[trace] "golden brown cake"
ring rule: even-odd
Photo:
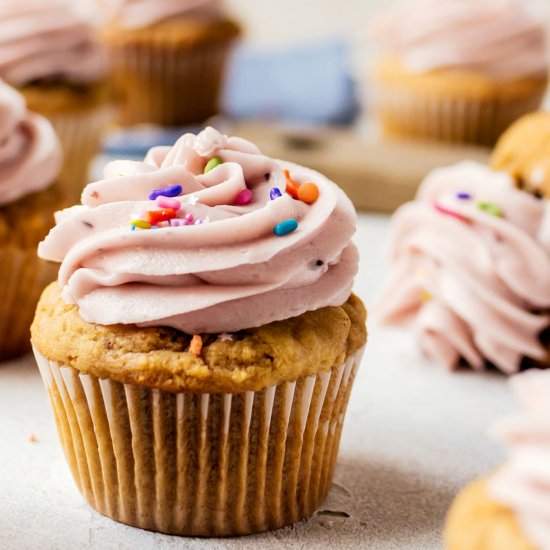
[[[520,527],[515,514],[512,510],[490,498],[486,490],[487,480],[482,479],[472,483],[465,488],[453,504],[449,512],[446,525],[445,540],[447,550],[537,550],[533,543],[529,540]]]
[[[515,180],[519,188],[550,199],[550,113],[540,111],[532,113],[523,117],[508,129],[497,143],[491,159],[491,166],[496,170],[508,172]]]

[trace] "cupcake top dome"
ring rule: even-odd
[[[61,80],[76,84],[85,84],[99,80],[105,76],[107,68],[106,56],[95,35],[95,30],[86,17],[84,13],[80,11],[76,2],[69,0],[3,0],[0,4],[0,77],[14,86],[21,86],[38,81],[54,81]]]
[[[526,535],[541,549],[550,549],[550,371],[530,370],[511,379],[512,388],[522,407],[522,411],[515,416],[501,422],[495,429],[495,436],[506,445],[510,452],[508,461],[492,478],[488,487],[490,496],[496,501],[506,505],[515,512]]]
[[[472,368],[481,369],[487,360],[508,374],[518,371],[524,356],[540,362],[546,358],[547,351],[540,340],[540,334],[550,323],[547,312],[550,304],[550,203],[518,189],[509,175],[496,172],[481,164],[466,162],[451,167],[436,170],[422,183],[415,201],[403,206],[394,216],[390,247],[393,266],[391,278],[376,313],[383,323],[411,326],[420,348],[427,356],[453,369],[463,358]]]
[[[548,71],[548,58],[546,34],[544,22],[534,13],[532,1],[527,0],[404,0],[401,4],[382,13],[372,26],[372,37],[400,59],[407,69],[414,72],[427,72],[440,69],[449,69],[473,71],[503,80],[540,75],[544,76]]]
[[[122,27],[130,28],[147,26],[169,18],[185,15],[198,16],[214,16],[222,13],[221,0],[95,0],[108,19],[115,19]]]
[[[30,193],[43,190],[53,184],[58,175],[61,164],[61,148],[51,124],[42,116],[27,111],[24,99],[18,92],[0,80],[0,206],[14,201]]]
[[[81,205],[58,213],[56,226],[39,248],[40,257],[61,263],[59,278],[65,301],[77,304],[83,320],[104,325],[133,324],[140,326],[170,326],[190,334],[231,332],[297,316],[307,311],[343,304],[350,295],[358,264],[357,250],[350,240],[355,232],[356,216],[352,203],[339,188],[317,172],[265,156],[251,142],[235,137],[226,137],[211,127],[196,135],[186,134],[172,147],[158,147],[151,150],[143,162],[117,161],[107,166],[104,180],[88,185],[84,191]]]

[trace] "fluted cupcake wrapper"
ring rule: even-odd
[[[11,244],[0,247],[0,361],[13,358],[30,351],[30,328],[35,312],[37,303],[44,288],[56,278],[58,266],[45,262],[37,257],[35,247],[23,248]]]
[[[269,387],[261,391],[236,394],[215,394],[171,393],[102,379],[50,361],[35,350],[37,361],[50,397],[61,442],[77,485],[89,503],[101,513],[121,522],[141,528],[173,534],[199,536],[213,536],[247,534],[282,527],[312,514],[325,498],[330,487],[337,455],[343,421],[354,377],[362,355],[361,351],[348,358],[345,364],[315,375]]]
[[[77,111],[43,113],[51,122],[60,140],[64,156],[62,168],[59,181],[70,204],[79,203],[83,189],[89,181],[88,176],[91,162],[101,148],[102,138],[113,114],[113,108],[106,103]]]
[[[373,107],[385,133],[391,136],[421,138],[447,142],[467,143],[492,146],[506,129],[520,117],[539,108],[546,89],[546,84],[541,83],[540,88],[534,88],[532,92],[515,98],[506,99],[498,98],[485,100],[454,97],[435,93],[428,94],[420,91],[413,91],[395,86],[376,83],[373,92]]]
[[[152,44],[146,48],[140,44],[130,44],[112,49],[114,87],[120,102],[120,122],[124,125],[151,123],[167,126],[178,126],[203,122],[210,117],[218,113],[220,94],[232,40],[206,46],[167,46]]]

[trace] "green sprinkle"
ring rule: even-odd
[[[490,215],[497,217],[502,217],[502,212],[500,208],[496,205],[494,203],[488,202],[477,202],[476,205],[480,210]]]
[[[222,160],[220,157],[214,156],[216,157],[211,158],[206,165],[204,170],[204,174],[208,173],[209,172],[224,162]]]
[[[142,229],[151,229],[151,225],[147,222],[145,220],[139,219],[135,219],[130,222],[130,225],[137,228]]]

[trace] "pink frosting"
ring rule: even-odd
[[[42,190],[50,186],[58,176],[61,163],[61,150],[58,140],[50,123],[41,116],[27,111],[23,97],[16,91],[0,80],[0,205],[12,202],[30,193]]]
[[[393,266],[390,280],[377,308],[377,316],[383,323],[410,326],[420,348],[427,356],[451,368],[456,367],[461,357],[475,369],[483,369],[486,359],[508,374],[517,371],[523,358],[544,359],[546,352],[539,340],[539,335],[550,323],[549,315],[534,312],[550,308],[550,202],[538,199],[515,188],[509,176],[472,162],[465,162],[452,167],[436,170],[422,183],[415,201],[403,206],[394,216],[390,247]]]
[[[0,77],[15,86],[21,86],[36,80],[61,78],[70,82],[83,84],[96,81],[106,75],[106,57],[103,50],[95,36],[95,31],[83,14],[78,11],[77,6],[72,0],[1,0],[0,5]]]
[[[512,509],[516,514],[525,533],[540,550],[550,550],[550,371],[533,370],[516,376],[511,380],[512,388],[523,408],[522,413],[500,423],[495,430],[495,436],[508,447],[510,455],[508,461],[493,477],[489,485],[489,492],[491,497]]]
[[[502,79],[509,79],[548,73],[548,58],[544,20],[533,13],[533,3],[529,0],[406,0],[396,7],[380,15],[373,25],[373,37],[391,52],[398,54],[410,71],[419,72],[450,68],[471,70]]]
[[[206,16],[219,15],[222,11],[221,0],[96,0],[108,18],[115,18],[120,25],[128,28],[141,27],[147,26],[172,17],[183,16]]]
[[[172,147],[157,147],[149,152],[144,162],[116,161],[107,166],[104,180],[88,185],[83,194],[82,204],[57,214],[57,225],[39,248],[39,256],[62,263],[58,277],[66,300],[79,306],[81,315],[86,321],[107,325],[120,323],[144,326],[171,326],[188,333],[232,332],[300,315],[306,311],[344,303],[350,294],[358,263],[357,250],[350,241],[355,231],[356,215],[351,202],[337,186],[314,171],[264,156],[253,144],[240,138],[224,136],[210,127],[198,135],[186,134]],[[143,212],[159,209],[148,197],[152,191],[178,184],[184,188],[178,219],[190,214],[203,224],[131,231],[130,221]],[[319,199],[310,206],[285,194],[285,168],[297,182],[314,181],[320,190]],[[274,227],[289,218],[299,222],[297,231],[282,236],[275,235]],[[237,196],[248,187],[253,193],[251,204],[237,205]],[[215,155],[224,162],[204,175],[205,164]],[[272,188],[281,189],[282,196],[271,201]]]

